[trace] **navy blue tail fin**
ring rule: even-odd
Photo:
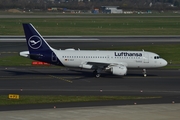
[[[56,55],[53,50],[44,39],[39,33],[33,26],[33,25],[28,23],[24,23],[23,25],[24,31],[26,38],[27,45],[29,50],[29,56],[31,59],[45,62],[52,64],[59,65],[63,65]]]
[[[32,24],[28,23],[23,23],[23,26],[26,39],[27,44],[30,54],[33,54],[37,52],[38,51],[51,50],[51,48],[48,44],[44,39],[34,27]]]
[[[26,39],[27,44],[29,51],[29,56],[31,59],[45,62],[52,64],[59,65],[63,65],[56,55],[53,50],[44,39],[34,27],[32,24],[28,23],[24,23],[23,26]]]

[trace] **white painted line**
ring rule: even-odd
[[[53,39],[46,39],[44,40],[51,41],[97,41],[101,39],[95,39],[97,38],[91,39],[87,39],[89,38],[83,39],[69,39],[71,38],[65,39],[67,38],[60,39],[56,38],[56,39],[51,38]],[[3,42],[8,41],[25,41],[25,39],[17,39],[13,38],[15,39],[0,39],[0,41],[5,41]]]

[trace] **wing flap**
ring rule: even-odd
[[[118,62],[110,63],[112,62],[89,62],[91,61],[85,63],[88,65],[92,65],[93,67],[93,68],[97,69],[98,68],[104,68],[105,69],[106,68],[107,69],[113,66],[119,66],[117,65],[127,66],[127,64],[126,63]]]

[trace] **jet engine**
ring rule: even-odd
[[[113,66],[111,69],[112,74],[121,76],[126,75],[127,71],[127,67],[126,66],[122,66],[118,65],[120,66]]]

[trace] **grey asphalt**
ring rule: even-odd
[[[87,35],[86,37],[78,36],[74,37],[72,36],[68,38],[66,37],[55,36],[55,37],[50,36],[45,37],[45,38],[52,47],[58,49],[65,49],[69,48],[82,49],[106,49],[106,50],[109,49],[118,48],[122,46],[134,46],[153,45],[157,45],[162,44],[160,45],[167,44],[180,44],[180,36],[155,36],[157,37],[149,36],[118,36],[114,37],[108,36],[110,37],[104,36],[106,37],[100,36],[88,37]],[[16,38],[17,37],[12,37],[11,40],[5,40],[11,38],[7,36],[1,36],[0,39],[0,53],[15,52],[17,53],[21,51],[27,50],[27,46],[25,40],[20,37],[23,40],[18,41]],[[71,39],[72,40],[67,40],[67,39]],[[77,40],[77,39],[81,39],[82,40]]]
[[[123,36],[42,36],[47,40],[45,41],[52,42],[107,42],[109,43],[114,42],[118,43],[118,42],[122,43],[127,42],[144,42],[142,43],[149,42],[153,43],[162,42],[160,43],[169,42],[180,42],[180,36],[178,35],[166,35],[162,36],[162,35],[153,36],[149,35],[139,36],[132,36],[134,35],[125,36],[121,35]],[[23,36],[0,36],[0,42],[25,42],[25,37]]]
[[[143,78],[141,70],[129,70],[127,76],[121,77],[103,73],[101,78],[96,78],[92,76],[92,71],[76,69],[59,68],[39,67],[0,67],[0,95],[7,95],[13,93],[21,95],[95,95],[99,96],[103,95],[132,96],[163,96],[159,99],[137,100],[132,100],[100,102],[78,103],[59,104],[59,103],[55,104],[58,108],[71,107],[77,107],[94,106],[127,105],[132,105],[135,101],[139,104],[153,104],[172,103],[173,100],[177,103],[180,103],[180,88],[179,86],[180,82],[179,77],[180,79],[180,70],[162,70],[152,69],[147,71],[148,76]],[[5,106],[1,106],[0,110],[12,110],[33,109],[52,108],[53,104],[42,104],[40,105],[25,105]]]
[[[101,78],[95,78],[90,70],[72,69],[63,68],[37,67],[0,67],[0,91],[2,95],[5,91],[12,92],[23,90],[22,94],[26,94],[26,92],[33,92],[28,94],[43,94],[47,94],[48,91],[50,95],[51,94],[63,94],[63,92],[69,92],[70,95],[78,94],[83,95],[92,95],[96,93],[98,95],[102,94],[113,95],[166,95],[175,95],[180,94],[180,88],[179,86],[180,82],[179,77],[180,79],[180,70],[164,70],[152,69],[147,70],[147,77],[143,77],[141,70],[129,70],[126,76],[122,77],[116,76],[109,74],[103,73]],[[101,94],[100,90],[104,91]],[[51,93],[52,90],[55,93]]]

